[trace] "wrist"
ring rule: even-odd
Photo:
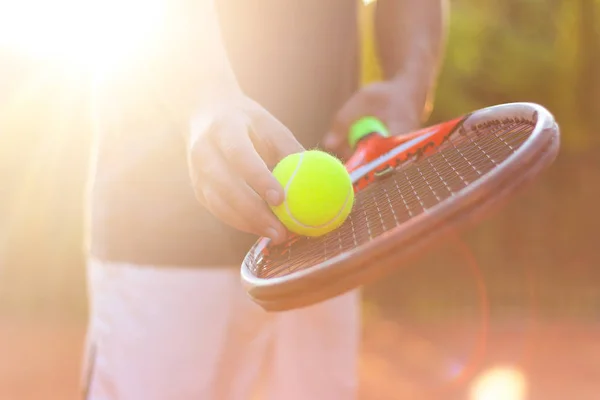
[[[212,127],[219,119],[235,110],[243,107],[245,96],[237,84],[224,85],[204,87],[197,99],[187,121],[186,129],[184,129],[185,140],[188,147],[192,147],[198,136],[204,133]]]
[[[410,111],[420,123],[427,119],[431,111],[434,96],[434,90],[433,79],[425,77],[424,74],[414,73],[409,73],[406,71],[401,71],[394,76],[390,81],[396,88],[394,91],[401,94],[404,98],[408,100]]]
[[[244,97],[244,95],[234,76],[219,76],[211,80],[202,82],[200,89],[197,93],[194,102],[191,115],[203,112],[207,109],[218,108],[235,103]]]

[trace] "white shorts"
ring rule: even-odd
[[[83,371],[85,400],[221,400],[254,399],[258,390],[262,398],[277,400],[343,400],[357,398],[357,374],[360,333],[359,295],[356,291],[307,308],[281,313],[267,313],[252,302],[242,288],[237,268],[157,268],[124,264],[105,263],[93,260],[88,265],[88,278],[91,311],[87,341],[85,366]]]

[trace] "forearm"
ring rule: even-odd
[[[447,22],[447,0],[378,0],[376,4],[375,24],[378,55],[380,60],[383,74],[386,79],[404,79],[415,98],[415,103],[425,106],[434,88],[443,54],[446,38]]]
[[[229,62],[221,34],[217,12],[213,0],[173,0],[168,2],[168,9],[166,15],[165,31],[163,35],[164,40],[160,45],[161,50],[157,62],[159,66],[155,73],[162,82],[161,87],[164,93],[158,93],[159,97],[167,95],[165,104],[174,118],[186,120],[203,104],[215,102],[217,97],[239,90],[236,79]]]

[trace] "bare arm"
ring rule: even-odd
[[[172,0],[167,3],[167,10],[158,52],[154,54],[150,67],[155,70],[147,71],[160,81],[158,96],[164,98],[163,102],[172,118],[186,122],[199,107],[209,102],[216,103],[220,98],[239,92],[237,82],[227,56],[220,29],[217,11],[213,0]]]
[[[269,168],[287,155],[305,150],[288,129],[259,104],[244,95],[238,84],[228,59],[220,29],[217,11],[213,0],[168,0],[159,33],[149,46],[132,55],[135,60],[126,69],[110,77],[110,94],[99,96],[107,101],[100,101],[116,112],[120,126],[125,126],[124,119],[136,125],[137,129],[147,133],[147,140],[153,141],[153,132],[181,132],[186,145],[189,174],[196,199],[208,210],[225,223],[239,230],[269,237],[276,241],[282,241],[288,232],[268,207],[281,204],[285,194],[282,186],[273,176]]]
[[[375,26],[376,32],[377,48],[385,79],[405,79],[410,83],[412,94],[416,103],[426,106],[432,95],[443,53],[446,38],[448,1],[444,0],[378,0],[376,4]]]
[[[277,243],[286,237],[286,229],[268,207],[280,205],[285,196],[283,188],[268,168],[291,153],[301,152],[303,148],[288,129],[259,104],[245,96],[239,87],[228,59],[220,29],[218,16],[213,0],[170,0],[181,9],[174,9],[174,15],[180,15],[170,27],[172,34],[173,60],[177,61],[172,77],[176,85],[165,88],[177,99],[168,103],[173,115],[185,124],[183,129],[188,151],[188,163],[191,181],[197,200],[222,221],[242,231],[270,237]]]

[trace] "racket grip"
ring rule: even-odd
[[[383,137],[389,137],[390,133],[384,123],[377,118],[372,116],[366,116],[356,121],[350,128],[348,137],[350,148],[354,150],[359,142],[366,137],[373,134],[377,134]]]

